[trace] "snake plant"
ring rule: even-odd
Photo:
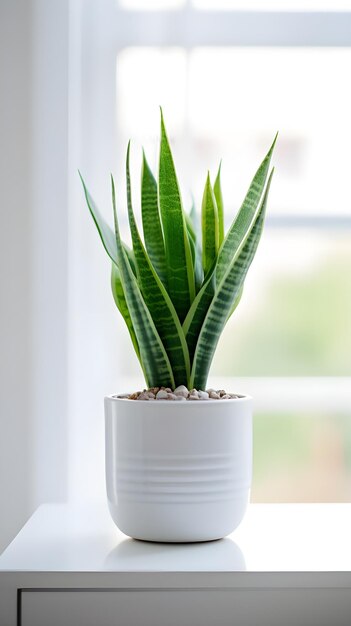
[[[81,177],[87,204],[112,265],[111,282],[114,300],[125,321],[148,386],[174,387],[183,384],[190,388],[205,389],[210,367],[219,338],[229,318],[237,307],[241,297],[245,278],[256,251],[262,232],[273,169],[268,173],[276,138],[255,174],[242,204],[227,233],[224,233],[223,203],[219,168],[213,187],[208,173],[203,194],[200,227],[194,205],[189,214],[184,209],[170,145],[161,109],[161,133],[158,177],[156,181],[143,152],[141,183],[142,238],[137,225],[133,209],[130,178],[130,144],[128,144],[126,164],[127,205],[132,244],[132,250],[122,241],[117,215],[115,185],[111,175],[114,230],[106,223]]]

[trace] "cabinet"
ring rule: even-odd
[[[131,540],[118,531],[104,506],[74,507],[62,504],[49,504],[39,508],[0,558],[0,626],[7,626],[149,626],[282,626],[351,626],[351,543],[348,535],[351,524],[351,505],[251,505],[241,526],[233,535],[222,540],[203,544],[155,544]]]

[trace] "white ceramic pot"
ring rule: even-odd
[[[106,454],[106,471],[108,503],[112,517],[119,529],[125,534],[138,539],[165,542],[191,542],[212,540],[224,537],[235,529],[243,518],[249,497],[252,471],[252,399],[246,396],[239,399],[177,402],[167,401],[134,401],[110,396],[105,398]]]

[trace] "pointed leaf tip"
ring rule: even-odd
[[[170,295],[179,317],[183,321],[195,295],[195,284],[190,245],[186,231],[186,227],[180,191],[171,149],[161,111],[161,134],[159,164],[158,196],[161,219],[164,237],[167,269],[167,283]]]
[[[269,150],[268,154],[271,155],[275,147],[276,142],[278,137],[279,131],[277,131],[274,138],[273,142]]]
[[[224,240],[224,215],[223,200],[221,186],[221,170],[222,160],[221,158],[218,169],[213,188],[214,193],[217,205],[218,213],[219,237],[219,248]]]
[[[160,110],[161,120],[160,118],[161,124],[161,134],[164,134],[166,137],[168,142],[168,133],[167,133],[165,121],[162,107],[160,105]]]
[[[202,208],[201,212],[202,218],[202,256],[204,275],[206,276],[212,267],[217,257],[219,244],[219,231],[218,208],[210,180],[210,174],[208,170],[202,204]]]
[[[110,175],[111,187],[113,195],[115,194],[115,187],[113,175],[111,172]]]
[[[219,164],[216,176],[215,183],[213,184],[217,184],[216,183],[220,177],[221,171],[222,162],[222,158],[221,157]]]
[[[119,236],[119,228],[117,214],[116,205],[115,186],[114,179],[112,173],[110,174],[111,180],[112,198],[113,212],[114,216],[115,234]]]
[[[130,148],[131,144],[131,140],[129,139],[127,146],[127,149],[126,158],[128,164],[129,162]]]
[[[219,162],[219,163],[215,180],[215,183],[213,184],[219,184],[220,179],[221,175],[222,161],[222,157]]]

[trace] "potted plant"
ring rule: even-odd
[[[246,275],[255,254],[263,228],[268,194],[273,172],[268,171],[276,138],[253,178],[243,203],[227,233],[224,232],[223,205],[219,168],[213,187],[208,174],[202,199],[201,228],[199,233],[194,206],[189,215],[184,211],[171,150],[161,109],[161,135],[158,180],[154,176],[143,153],[141,188],[142,222],[145,244],[138,230],[132,204],[128,145],[126,165],[127,201],[132,250],[122,242],[117,216],[114,180],[111,175],[114,231],[107,225],[82,179],[86,201],[112,265],[111,283],[114,300],[125,321],[146,382],[144,391],[105,397],[106,467],[107,492],[110,511],[115,523],[125,534],[138,539],[171,542],[188,542],[218,539],[230,533],[241,521],[249,498],[252,461],[252,401],[250,397],[207,388],[208,373],[220,335],[240,300]]]

